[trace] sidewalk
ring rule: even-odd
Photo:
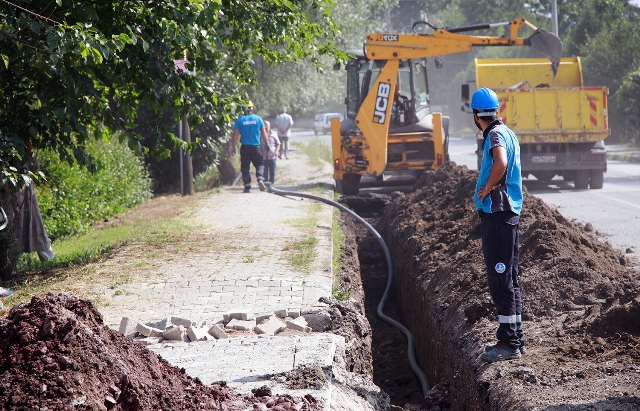
[[[284,309],[294,317],[300,312],[317,312],[323,308],[318,298],[332,296],[332,208],[314,201],[286,198],[259,191],[254,180],[252,193],[244,194],[241,181],[237,187],[226,187],[203,200],[193,218],[201,228],[197,235],[216,244],[211,249],[192,252],[177,250],[172,259],[159,261],[142,277],[136,275],[137,281],[119,285],[120,293],[112,298],[109,305],[99,308],[109,328],[118,329],[123,317],[129,317],[132,323],[150,323],[173,317],[186,319],[193,324],[224,327],[223,315],[231,311],[251,310],[250,318]],[[330,333],[308,333],[288,330],[276,335],[258,335],[252,331],[237,332],[227,330],[232,338],[193,342],[148,340],[148,348],[206,384],[222,380],[242,394],[265,385],[269,386],[274,394],[288,394],[300,398],[310,393],[325,409],[368,410],[367,400],[350,394],[349,381],[357,380],[339,368],[345,344],[344,338]],[[288,190],[312,189],[314,193],[332,198],[333,192],[325,188],[333,184],[331,167],[327,162],[322,169],[309,166],[305,154],[294,151],[289,160],[278,160],[276,187]],[[266,376],[291,372],[299,367],[330,369],[328,381],[314,380],[315,387],[294,390],[288,389],[283,378],[270,378]],[[291,261],[294,244],[311,240],[315,257],[307,268]],[[359,381],[359,387],[365,387],[364,391],[376,396],[379,389],[371,383]],[[336,408],[332,405],[332,397],[343,405]],[[110,291],[103,288],[95,290],[98,295]],[[125,261],[114,259],[114,263],[125,265]]]

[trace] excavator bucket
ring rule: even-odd
[[[554,77],[557,73],[563,52],[563,45],[561,40],[555,34],[542,29],[538,29],[531,36],[526,39],[525,43],[551,60]]]

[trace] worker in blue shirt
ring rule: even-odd
[[[497,116],[497,110],[500,106],[496,93],[488,88],[481,88],[473,94],[470,107],[473,111],[475,124],[483,132],[483,158],[474,197],[476,208],[481,219],[482,242],[484,258],[487,269],[489,290],[498,314],[499,326],[496,334],[498,343],[487,345],[481,359],[488,362],[493,362],[520,358],[526,351],[522,323],[522,309],[520,285],[518,279],[519,245],[519,221],[523,198],[519,143],[515,134]]]
[[[261,117],[253,113],[254,106],[252,102],[249,102],[246,107],[244,115],[238,118],[235,123],[232,141],[232,148],[234,151],[239,138],[241,142],[240,156],[241,154],[241,171],[244,184],[244,193],[250,193],[251,185],[250,164],[252,163],[256,169],[256,176],[260,191],[265,191],[264,176],[263,153],[262,145],[268,146],[268,138],[264,123]],[[260,143],[262,138],[263,144]]]

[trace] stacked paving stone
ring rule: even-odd
[[[229,311],[223,315],[223,319],[217,322],[209,321],[198,323],[189,319],[175,316],[165,318],[159,321],[146,323],[134,322],[128,317],[122,317],[119,332],[147,345],[156,344],[162,342],[187,342],[216,340],[229,338],[228,330],[251,332],[258,334],[275,335],[287,329],[293,330],[308,334],[312,331],[322,332],[331,328],[331,318],[324,310],[327,304],[318,303],[318,305],[303,310],[296,308],[279,309],[269,313],[254,315],[252,308],[246,308]]]

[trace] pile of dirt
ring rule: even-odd
[[[88,300],[78,299],[70,295],[50,293],[43,297],[34,297],[29,304],[16,305],[0,323],[0,409],[47,410],[69,409],[90,410],[245,410],[255,404],[269,402],[270,398],[239,397],[224,385],[204,386],[198,378],[193,379],[146,348],[103,325],[100,315]],[[313,404],[294,405],[301,402],[282,397],[271,399],[283,409],[315,409]]]
[[[640,277],[622,253],[585,231],[584,225],[571,222],[525,190],[520,225],[520,276],[523,293],[523,316],[529,336],[528,345],[537,356],[536,346],[554,348],[547,358],[538,357],[542,364],[537,379],[530,379],[540,386],[544,373],[553,374],[569,357],[590,362],[573,365],[596,368],[597,361],[616,359],[619,363],[640,364],[640,325],[638,319],[640,312]],[[452,341],[451,349],[471,349],[491,340],[496,328],[494,307],[488,292],[480,235],[480,221],[475,211],[473,196],[478,173],[449,163],[437,171],[424,173],[416,184],[416,190],[408,195],[394,193],[394,200],[385,208],[387,239],[391,246],[395,264],[404,282],[403,298],[427,300],[420,308],[430,312],[434,321]],[[415,317],[416,301],[403,301],[405,315]],[[425,326],[421,318],[409,318],[416,329]],[[432,356],[437,355],[440,348],[434,342]],[[446,376],[447,371],[441,368],[436,375]],[[481,390],[488,390],[488,382]]]

